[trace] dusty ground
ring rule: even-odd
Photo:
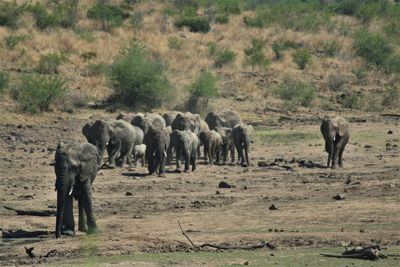
[[[400,246],[400,175],[399,147],[400,143],[400,128],[398,118],[375,115],[369,117],[364,121],[350,116],[352,137],[344,155],[345,169],[331,170],[324,167],[327,156],[323,151],[322,141],[317,120],[266,116],[270,125],[256,126],[257,133],[251,154],[253,166],[246,168],[238,166],[214,166],[199,164],[197,172],[189,174],[172,173],[174,166],[168,166],[167,178],[150,177],[145,175],[147,170],[141,167],[99,171],[94,185],[95,209],[101,234],[89,237],[80,232],[76,238],[54,239],[55,217],[17,216],[15,212],[4,209],[4,205],[19,209],[46,210],[55,208],[54,173],[51,163],[54,157],[54,150],[59,140],[64,139],[84,140],[80,132],[82,126],[90,117],[84,113],[70,115],[59,114],[33,118],[17,117],[0,120],[0,225],[3,235],[11,230],[46,231],[42,238],[20,239],[1,239],[0,244],[0,265],[53,263],[94,256],[116,256],[143,252],[154,253],[190,250],[190,246],[178,227],[178,220],[196,244],[207,242],[218,244],[243,245],[270,241],[280,248],[297,247],[330,247],[348,244],[370,244],[379,240],[385,245]],[[24,246],[35,246],[34,253],[41,256],[56,248],[48,257],[37,257],[31,261],[25,253]],[[217,188],[222,180],[234,186],[228,189]],[[344,194],[347,199],[338,201],[331,198],[338,194]],[[258,167],[259,161],[265,161],[268,167]],[[268,210],[273,203],[279,210]]]

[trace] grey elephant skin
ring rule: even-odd
[[[338,164],[340,168],[343,167],[343,153],[346,145],[350,139],[349,124],[344,118],[340,117],[335,117],[331,119],[327,118],[323,119],[320,128],[322,134],[325,141],[325,150],[328,154],[327,167],[336,168]]]
[[[145,166],[145,156],[146,146],[145,144],[141,144],[139,145],[135,145],[133,149],[133,153],[134,165],[137,166],[137,162],[139,158],[140,159],[143,167]]]
[[[224,110],[226,111],[218,112],[211,112],[206,115],[205,120],[205,121],[208,125],[210,130],[214,130],[218,127],[225,127],[232,128],[242,122],[241,119],[240,115],[235,111],[231,110]]]
[[[232,128],[226,127],[216,127],[215,130],[217,132],[221,135],[222,139],[222,155],[224,164],[227,162],[228,152],[230,152],[230,155],[231,163],[234,163],[235,155],[235,149],[232,134]]]
[[[98,232],[93,209],[92,184],[94,180],[101,161],[100,153],[97,147],[89,143],[71,143],[67,144],[60,142],[57,147],[55,157],[55,171],[56,177],[55,188],[57,192],[57,203],[56,226],[55,237],[59,238],[61,234],[75,235],[75,226],[73,214],[73,197],[78,200],[79,216],[79,223],[78,230],[86,232],[89,234]]]
[[[141,132],[136,129],[129,123],[123,120],[107,119],[109,120],[96,120],[95,122],[86,124],[82,129],[82,132],[85,136],[88,142],[98,147],[102,157],[106,148],[107,149],[108,155],[108,167],[114,168],[116,165],[117,156],[120,165],[122,165],[126,162],[130,165],[132,164],[130,155],[131,156],[134,144],[144,139],[141,136]]]
[[[163,117],[157,113],[146,113],[145,115],[141,114],[137,115],[132,119],[131,124],[140,128],[141,128],[144,133],[145,136],[151,127],[155,128],[156,129],[165,129],[166,127],[166,123]]]
[[[232,130],[232,136],[234,144],[238,154],[238,160],[241,161],[240,164],[245,167],[246,166],[250,166],[249,154],[251,141],[254,130],[252,126],[244,124],[240,124],[235,126]]]
[[[186,130],[182,131],[178,130],[174,130],[170,136],[170,147],[173,147],[176,152],[176,158],[177,170],[180,171],[180,160],[182,155],[185,162],[185,166],[184,171],[189,172],[190,171],[189,167],[190,163],[192,167],[192,171],[195,171],[196,169],[197,152],[199,141],[197,135],[190,130]]]
[[[205,162],[208,163],[212,164],[217,163],[217,165],[220,161],[220,158],[223,141],[221,135],[217,132],[213,130],[211,131],[202,131],[199,135],[200,142],[202,142],[204,146],[204,148]],[[216,162],[214,162],[214,159],[216,159]]]

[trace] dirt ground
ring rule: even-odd
[[[77,232],[76,238],[66,237],[58,239],[54,237],[55,217],[21,216],[3,206],[29,210],[55,210],[56,194],[54,190],[55,177],[52,163],[57,142],[64,139],[84,140],[80,128],[90,119],[86,112],[75,114],[48,114],[41,117],[8,117],[0,121],[0,225],[3,237],[0,241],[0,265],[54,263],[93,256],[120,256],[138,253],[152,253],[189,251],[191,246],[179,229],[178,219],[195,244],[208,243],[234,245],[258,244],[263,241],[270,241],[279,248],[302,247],[332,247],[353,244],[371,244],[381,241],[381,245],[400,246],[400,162],[399,157],[400,133],[399,118],[379,115],[361,118],[345,116],[351,121],[351,138],[344,154],[344,168],[335,170],[324,168],[327,156],[323,149],[323,141],[320,135],[318,120],[309,116],[301,118],[278,116],[257,122],[255,139],[251,153],[252,166],[246,169],[238,165],[211,166],[202,164],[201,158],[196,172],[188,174],[173,172],[175,166],[167,166],[167,177],[146,176],[146,169],[141,167],[99,171],[94,184],[95,212],[101,234],[90,236]],[[5,238],[5,234],[22,229],[27,234],[37,231],[44,231],[40,238]],[[29,259],[23,246],[34,247],[35,259]],[[231,188],[217,188],[221,181],[231,184]],[[345,200],[332,199],[336,194],[344,194]],[[278,210],[268,209],[273,203]]]

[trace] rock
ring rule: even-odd
[[[338,200],[344,200],[345,198],[346,197],[342,194],[337,194],[337,195],[333,197],[333,199]]]
[[[278,209],[273,203],[269,208],[269,210],[278,210]]]
[[[274,161],[275,163],[280,162],[284,162],[284,157],[283,156],[279,156],[275,158]]]
[[[389,134],[393,134],[393,132],[394,131],[390,130],[386,133]]]
[[[258,164],[259,167],[267,167],[270,165],[265,161],[259,161]]]
[[[363,146],[365,147],[363,148],[367,149],[372,148],[372,146],[367,144]]]
[[[246,261],[242,264],[245,265],[246,265],[246,266],[250,264],[248,263],[250,262]]]
[[[227,182],[221,181],[218,186],[218,188],[232,188],[232,185],[228,184]]]
[[[218,195],[221,193],[217,190],[216,193]]]
[[[126,192],[125,196],[126,195],[127,196],[131,196],[134,195],[130,192]]]

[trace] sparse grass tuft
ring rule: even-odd
[[[340,52],[341,48],[337,41],[335,40],[328,40],[324,42],[323,42],[322,46],[323,50],[323,53],[327,56],[332,57],[336,55]]]
[[[168,38],[168,46],[170,49],[181,50],[181,49],[183,45],[183,40],[177,37],[172,36]]]
[[[22,42],[28,38],[28,36],[26,35],[10,35],[4,38],[5,44],[5,46],[9,49],[13,49],[21,42]]]
[[[296,63],[300,69],[305,69],[306,65],[307,66],[311,59],[311,55],[310,51],[306,48],[300,48],[302,49],[297,49],[292,55],[294,63]]]
[[[348,81],[347,77],[344,75],[337,73],[339,74],[331,74],[326,77],[326,81],[325,81],[327,86],[331,91],[336,92],[342,90]]]
[[[17,28],[21,17],[26,10],[27,9],[27,5],[18,5],[18,4],[15,0],[13,1],[1,1],[0,4],[0,26],[6,26],[12,28]]]
[[[143,24],[144,16],[142,12],[136,12],[132,14],[129,21],[132,26],[136,29],[138,29],[142,28]]]
[[[361,104],[362,96],[360,93],[353,92],[349,91],[349,92],[344,93],[337,96],[336,98],[337,102],[343,106],[345,108],[355,109],[359,109]]]
[[[260,66],[263,67],[267,66],[270,62],[266,57],[263,50],[265,46],[265,42],[261,39],[253,38],[251,41],[251,47],[249,47],[244,50],[246,58],[246,63],[252,66],[252,67],[256,66]]]
[[[93,51],[87,51],[89,52],[85,52],[81,53],[80,57],[84,60],[87,61],[93,60],[93,59],[97,58],[97,53]]]
[[[384,96],[382,102],[382,106],[391,108],[395,108],[399,106],[400,104],[400,92],[399,88],[394,86],[389,86],[391,87],[386,87],[385,90]]]
[[[7,88],[9,81],[9,75],[5,72],[0,71],[0,93],[2,93]]]
[[[110,66],[104,63],[99,63],[97,64],[89,64],[87,68],[87,75],[90,76],[95,76],[107,74],[109,71]]]
[[[50,53],[46,55],[42,55],[37,68],[37,72],[43,74],[57,74],[58,72],[58,67],[65,62],[68,61],[66,54],[62,53]]]

